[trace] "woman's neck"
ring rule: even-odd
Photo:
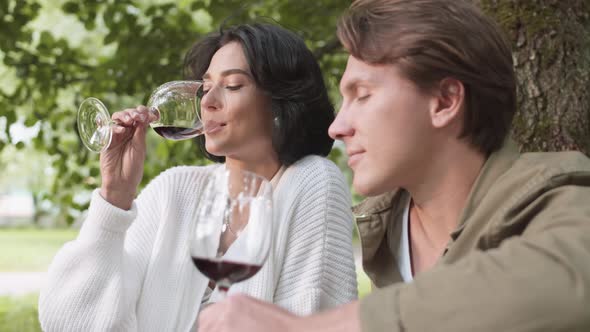
[[[225,163],[227,168],[235,169],[239,169],[249,171],[260,175],[264,177],[270,181],[278,171],[282,165],[276,156],[268,156],[268,157],[256,159],[257,160],[242,160],[227,158]]]

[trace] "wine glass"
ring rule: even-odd
[[[147,106],[150,112],[157,116],[157,120],[150,123],[151,127],[160,135],[168,139],[175,140],[188,139],[204,133],[204,128],[201,119],[201,104],[203,81],[172,81],[164,84],[155,89],[148,100]],[[112,120],[107,109],[103,103],[96,98],[91,97],[84,100],[79,107],[77,117],[77,123],[80,137],[85,146],[91,151],[99,153],[107,149],[112,139],[112,126],[117,123]]]
[[[202,192],[196,215],[196,221],[190,236],[189,250],[193,262],[200,272],[216,283],[223,298],[232,284],[245,280],[255,275],[262,267],[268,255],[270,249],[272,236],[272,189],[268,180],[261,176],[244,170],[223,168],[215,171],[209,178]]]

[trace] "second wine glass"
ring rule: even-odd
[[[158,119],[149,124],[160,135],[168,139],[175,140],[188,139],[204,133],[204,128],[201,119],[201,102],[203,81],[172,81],[164,84],[155,89],[148,100],[147,106],[150,112],[156,115]],[[82,141],[89,150],[99,153],[107,149],[112,139],[112,126],[116,125],[104,104],[98,99],[91,97],[82,102],[78,110],[77,122],[79,134]]]
[[[271,246],[272,232],[272,191],[270,182],[263,177],[244,170],[223,168],[218,170],[209,178],[200,198],[194,229],[191,233],[189,249],[193,262],[200,272],[216,283],[223,297],[232,284],[245,280],[255,275],[262,267],[268,255]]]

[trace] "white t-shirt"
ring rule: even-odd
[[[411,263],[410,246],[409,235],[409,219],[410,199],[408,198],[404,211],[402,220],[403,224],[402,225],[401,238],[399,242],[399,247],[397,253],[397,260],[398,268],[401,274],[403,281],[407,283],[413,281],[413,277]]]

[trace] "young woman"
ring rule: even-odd
[[[273,186],[273,246],[266,263],[254,277],[231,287],[230,293],[243,293],[279,305],[296,314],[308,314],[356,299],[356,276],[351,242],[352,224],[348,186],[339,169],[326,158],[334,141],[326,134],[334,115],[318,64],[301,39],[291,32],[274,25],[255,24],[238,26],[207,35],[188,52],[185,63],[189,78],[204,80],[204,95],[201,102],[203,122],[211,129],[198,140],[207,157],[221,163],[209,166],[175,167],[160,174],[135,198],[136,189],[141,178],[145,152],[145,133],[151,116],[143,105],[116,113],[112,117],[121,124],[116,128],[111,147],[101,155],[102,187],[94,191],[87,217],[76,240],[65,245],[56,256],[49,270],[48,283],[41,293],[39,304],[40,320],[44,331],[136,331],[187,331],[193,329],[202,301],[215,301],[217,290],[204,297],[209,281],[194,267],[188,252],[188,230],[196,221],[193,212],[206,178],[222,167],[245,169],[266,177]]]

